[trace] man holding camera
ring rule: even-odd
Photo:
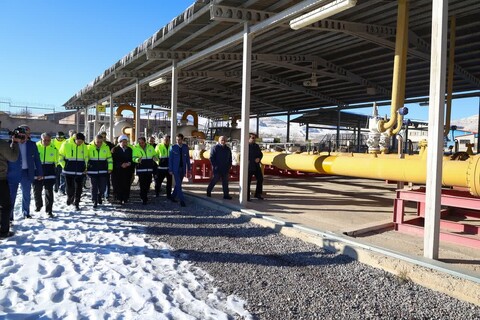
[[[18,139],[18,144],[20,152],[20,156],[14,161],[8,161],[8,167],[7,178],[10,191],[11,206],[10,215],[10,220],[14,221],[14,208],[18,187],[20,184],[22,191],[22,211],[24,218],[32,218],[30,214],[30,205],[32,184],[34,180],[43,180],[43,171],[36,143],[28,139],[29,138],[30,130],[27,126],[21,126],[13,131],[13,137]]]
[[[12,134],[12,139],[11,144],[3,140],[0,140],[0,194],[2,195],[0,198],[1,213],[0,220],[0,239],[4,239],[13,235],[13,232],[10,232],[10,217],[11,203],[9,186],[7,180],[7,173],[8,161],[16,161],[19,157],[19,149],[18,142],[21,141]]]

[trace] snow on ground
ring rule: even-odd
[[[66,206],[66,196],[55,194],[54,212],[56,219],[47,218],[43,210],[39,213],[34,212],[33,196],[30,210],[35,219],[23,219],[21,212],[21,189],[15,205],[14,237],[0,241],[0,318],[5,319],[156,319],[215,319],[252,318],[244,308],[244,301],[234,296],[227,296],[213,287],[211,277],[202,270],[192,266],[190,262],[175,260],[170,253],[171,248],[167,243],[151,242],[144,234],[142,226],[125,222],[124,214],[115,210],[114,206],[107,204],[94,211],[87,196],[80,212],[75,211],[73,206]]]

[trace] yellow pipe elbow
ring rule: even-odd
[[[193,124],[197,129],[198,127],[198,114],[195,112],[191,110],[186,110],[183,114],[181,119],[182,121],[186,121],[188,116],[191,115],[192,115],[193,119],[194,119]]]
[[[395,49],[394,66],[392,85],[392,92],[391,99],[392,101],[389,121],[382,120],[378,121],[377,128],[379,132],[384,132],[393,127],[397,120],[397,112],[403,103],[402,98],[405,96],[404,91],[404,85],[401,84],[405,82],[406,66],[406,60],[408,40],[408,27],[409,19],[408,21],[409,7],[408,0],[398,0],[397,21],[397,29]]]

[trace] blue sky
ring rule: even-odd
[[[116,0],[92,0],[72,1],[50,0],[0,0],[0,11],[2,15],[0,23],[0,101],[8,100],[17,105],[29,104],[54,106],[56,110],[64,110],[61,106],[72,96],[104,71],[186,9],[195,0],[140,0],[136,1]],[[479,106],[478,98],[454,100],[452,118],[457,119],[478,114]],[[412,104],[408,118],[426,120],[428,116],[428,108]],[[388,107],[381,107],[380,115],[389,114]],[[371,108],[353,111],[370,114]]]
[[[11,99],[12,103],[25,102],[46,105],[55,105],[58,110],[72,96],[104,71],[185,10],[195,0],[139,0],[135,1],[117,0],[83,0],[79,1],[53,0],[0,0],[0,99]]]

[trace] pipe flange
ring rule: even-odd
[[[473,196],[480,197],[480,155],[476,155],[478,156],[471,157],[469,161],[469,164],[467,170],[467,174],[466,178],[469,191]]]

